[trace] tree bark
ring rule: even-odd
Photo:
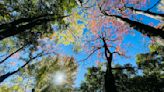
[[[31,29],[37,26],[37,25],[41,25],[47,22],[53,21],[56,20],[62,19],[69,16],[69,15],[57,17],[54,17],[54,14],[46,14],[41,16],[30,18],[21,18],[12,22],[4,24],[1,24],[0,27],[0,40],[2,40],[8,37],[13,36],[26,31],[27,30]]]
[[[33,87],[32,92],[35,92],[35,89]]]
[[[128,23],[130,26],[138,31],[143,34],[146,35],[151,38],[153,37],[157,37],[163,39],[164,39],[164,34],[163,36],[164,32],[164,27],[162,24],[161,27],[158,28],[157,26],[157,28],[146,24],[142,23],[138,21],[132,20],[128,18],[123,17],[119,15],[116,15],[110,14],[106,11],[108,10],[102,10],[102,7],[99,7],[100,10],[102,14],[106,16],[118,18],[119,19],[126,23]]]
[[[105,87],[105,92],[117,92],[116,85],[115,84],[115,80],[114,76],[112,72],[112,66],[111,65],[113,57],[113,53],[110,52],[106,43],[105,39],[103,37],[102,41],[103,40],[105,52],[105,56],[107,60],[107,67],[105,75],[105,85],[104,83]]]
[[[160,28],[162,29],[155,28],[151,26],[141,23],[137,21],[129,20],[131,19],[120,17],[122,16],[115,15],[111,15],[104,12],[102,13],[106,16],[109,16],[117,18],[127,23],[132,27],[141,33],[148,36],[149,37],[159,37],[163,39],[164,39],[164,34],[163,36],[164,32],[164,27]]]
[[[113,76],[111,64],[112,57],[113,56],[109,57],[107,64],[107,69],[105,75],[105,92],[117,92],[116,88],[114,74]]]

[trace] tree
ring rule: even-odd
[[[47,0],[49,1],[40,0],[36,0],[30,1],[26,0],[18,1],[9,0],[4,0],[0,2],[0,4],[2,8],[0,12],[0,41],[1,39],[0,51],[2,51],[2,55],[3,57],[1,59],[0,64],[2,64],[7,60],[16,54],[23,51],[26,48],[31,49],[29,53],[34,52],[38,50],[36,47],[40,45],[39,40],[48,37],[50,38],[53,34],[54,30],[52,25],[58,24],[58,29],[56,30],[65,30],[68,25],[69,24],[65,24],[66,20],[62,20],[65,18],[69,16],[72,10],[76,5],[76,2],[73,0],[65,1],[61,0],[55,1]]]
[[[163,40],[164,36],[162,34],[164,33],[163,16],[164,15],[163,12],[156,12],[159,10],[154,11],[153,9],[161,3],[164,1],[162,0],[158,0],[152,5],[151,6],[152,2],[149,0],[114,0],[116,1],[110,0],[98,0],[100,1],[95,1],[89,2],[89,1],[83,5],[84,9],[85,7],[87,8],[89,12],[88,14],[92,14],[94,11],[97,15],[98,16],[106,16],[112,18],[116,21],[121,21],[125,23],[125,25],[129,25],[129,27],[127,30],[135,29],[144,35],[146,35],[150,37],[156,41],[160,44],[163,44],[164,41]],[[146,21],[143,17],[148,18],[153,20],[160,21],[157,23],[151,22],[147,23],[143,22]],[[89,10],[88,8],[89,6]]]
[[[161,46],[156,43],[152,44],[150,44],[149,49],[150,47],[150,52],[148,53],[142,53],[137,55],[136,58],[137,61],[136,61],[139,68],[142,69],[143,76],[141,77],[139,76],[132,79],[132,81],[139,80],[141,80],[137,82],[133,82],[133,84],[138,86],[138,88],[146,92],[150,91],[151,92],[162,92],[164,91],[164,87],[162,86],[164,83],[163,76],[163,74],[164,76],[163,71],[164,62],[163,64],[164,57],[163,59],[164,53],[163,54],[164,46]],[[132,85],[130,86],[136,89],[135,86]],[[144,85],[148,85],[147,86],[143,87]],[[138,85],[139,84],[144,84],[142,85]]]
[[[85,91],[93,90],[95,92],[104,92],[104,82],[105,78],[104,78],[106,73],[105,68],[106,63],[103,63],[99,64],[96,68],[95,66],[93,67],[88,68],[88,70],[85,76],[85,80],[81,83],[81,85],[79,89],[80,92],[87,92]],[[116,83],[115,83],[117,87],[117,91],[120,92],[121,92],[120,89],[125,87],[123,87],[123,83],[122,82],[127,80],[126,77],[127,79],[127,74],[125,73],[123,73],[123,68],[126,66],[115,65],[115,69],[114,67],[112,71],[114,72],[113,74],[115,78]]]
[[[89,46],[89,51],[87,51],[91,53],[89,55],[87,58],[89,57],[96,52],[99,51],[98,53],[100,53],[100,56],[105,56],[106,61],[108,62],[107,65],[107,69],[105,77],[105,87],[106,92],[111,92],[109,91],[116,92],[115,80],[112,73],[112,66],[111,66],[113,59],[113,55],[115,54],[124,55],[123,50],[120,48],[122,44],[121,42],[123,38],[124,35],[130,33],[130,30],[132,30],[132,28],[136,29],[142,33],[147,35],[150,37],[158,37],[163,39],[163,35],[160,33],[163,33],[163,26],[162,21],[164,20],[159,20],[161,21],[157,26],[159,27],[155,27],[155,25],[146,24],[137,20],[141,20],[136,18],[140,15],[135,15],[134,11],[138,11],[130,8],[135,8],[135,4],[138,5],[142,3],[145,4],[144,0],[140,2],[137,0],[133,2],[132,2],[125,0],[114,0],[116,1],[110,0],[98,0],[90,2],[88,0],[86,6],[85,4],[81,5],[85,8],[87,8],[88,18],[89,22],[88,23],[89,29],[92,33],[93,35],[87,37],[87,42],[90,42],[88,48]],[[163,14],[156,13],[157,16],[158,14],[159,19],[162,19],[162,17],[161,17]],[[130,4],[134,5],[134,7],[128,7],[129,5]],[[143,13],[147,13],[147,11],[142,10],[145,12]],[[86,45],[85,43],[85,47],[87,47]],[[155,15],[155,13],[152,14]],[[101,50],[104,49],[103,51]]]
[[[13,87],[9,87],[5,85],[3,86],[1,86],[0,89],[1,92],[11,92],[15,91],[19,92],[23,92],[23,90],[20,86],[16,85],[12,86]]]
[[[13,49],[17,48],[16,49],[20,47],[17,47],[17,45],[12,47],[12,45],[11,46],[11,50],[12,53],[10,54],[10,48],[8,53],[7,51],[7,58],[5,54],[4,56],[5,56],[4,60],[3,58],[0,65],[3,66],[7,66],[7,68],[2,69],[5,70],[9,70],[11,71],[1,71],[0,82],[2,82],[9,77],[17,73],[23,68],[24,68],[30,64],[30,63],[34,61],[37,62],[38,57],[39,58],[43,58],[41,57],[46,56],[50,54],[52,55],[56,55],[57,54],[56,51],[57,48],[55,47],[54,42],[47,41],[50,39],[40,39],[39,42],[38,46],[33,45],[29,45],[28,43],[28,46],[24,45],[22,50],[22,46],[20,50],[19,49],[13,52],[12,52]],[[21,63],[22,63],[22,65],[17,67],[17,64]],[[10,70],[13,67],[17,68],[16,70],[14,69],[15,70]],[[7,62],[8,59],[15,59],[11,61],[9,61]],[[13,43],[16,44],[18,43]]]
[[[58,91],[62,92],[69,91],[69,92],[73,90],[74,79],[75,79],[77,69],[77,65],[75,62],[73,57],[63,56],[59,55],[58,57],[58,55],[54,57],[50,56],[44,57],[41,61],[35,62],[31,64],[30,64],[20,71],[19,71],[18,75],[18,79],[22,78],[21,79],[21,81],[16,82],[12,88],[7,87],[10,85],[4,85],[4,84],[0,87],[3,89],[1,89],[2,91],[6,90],[8,92],[12,92],[18,90],[23,90],[19,92],[23,92],[30,89],[33,89],[33,91],[38,92],[47,92]],[[28,79],[31,80],[31,83],[28,84],[29,81],[23,81]],[[23,86],[27,86],[26,88]],[[19,85],[20,84],[22,85]]]
[[[64,23],[63,18],[68,17],[70,12],[73,7],[75,7],[76,3],[74,0],[64,1],[63,0],[53,1],[48,0],[48,1],[39,0],[27,1],[29,0],[17,1],[10,1],[4,0],[1,2],[1,6],[3,6],[3,10],[1,12],[0,35],[0,40],[12,36],[22,33],[32,33],[36,35],[38,37],[46,36],[46,34],[51,33],[53,32],[51,27],[52,21],[55,23],[57,23],[61,26],[59,27],[64,27]],[[65,15],[65,12],[67,12],[67,15]],[[41,29],[43,30],[40,30]]]
[[[117,92],[116,84],[117,82],[115,79],[114,72],[112,71],[113,67],[112,66],[114,55],[117,54],[121,56],[125,56],[124,49],[121,48],[124,35],[128,34],[132,28],[136,29],[140,32],[149,36],[149,37],[163,39],[163,14],[156,12],[152,12],[151,9],[155,7],[160,1],[156,2],[153,6],[146,10],[140,10],[142,6],[136,7],[141,4],[146,5],[147,0],[143,0],[141,1],[137,0],[133,0],[134,2],[127,0],[97,0],[90,2],[91,1],[83,2],[86,0],[65,0],[67,1],[59,0],[50,0],[46,1],[42,0],[35,0],[31,1],[25,0],[21,0],[20,2],[11,0],[3,0],[0,4],[2,8],[0,11],[0,43],[4,44],[0,45],[0,53],[2,50],[4,58],[0,62],[0,64],[4,64],[6,60],[7,60],[13,56],[18,55],[18,53],[24,55],[23,51],[28,55],[28,59],[20,55],[19,60],[27,61],[20,67],[18,69],[10,72],[5,72],[1,74],[0,78],[0,82],[2,82],[7,78],[12,75],[17,73],[31,63],[33,59],[48,54],[45,52],[50,52],[54,50],[50,47],[55,45],[54,44],[44,48],[45,43],[41,42],[46,39],[53,40],[55,44],[63,44],[67,45],[71,43],[77,43],[77,47],[80,47],[79,37],[84,34],[82,30],[85,26],[78,27],[80,23],[79,16],[81,15],[88,20],[88,24],[86,26],[90,30],[89,35],[85,33],[89,38],[81,40],[87,43],[83,46],[89,48],[88,50],[89,54],[88,58],[96,52],[98,52],[98,56],[101,57],[107,61],[106,67],[107,69],[104,76],[105,81],[104,83],[106,92],[112,91],[113,92]],[[139,18],[141,13],[160,21],[156,26],[151,23],[143,23],[142,19]],[[87,14],[84,14],[73,9],[76,5],[76,1],[81,6],[87,8]],[[13,44],[8,47],[7,43],[11,43]],[[85,3],[86,6],[91,5],[91,7],[85,7]],[[49,86],[45,88],[52,89]],[[37,54],[39,50],[41,53]],[[133,6],[129,6],[130,3]],[[154,15],[152,17],[148,15]],[[46,48],[49,51],[45,51]],[[45,87],[41,85],[40,87]],[[80,10],[79,8],[76,10]],[[37,62],[36,67],[38,63]]]
[[[76,5],[76,2],[73,0],[64,1],[62,0],[53,1],[49,0],[48,1],[40,0],[35,0],[31,1],[25,0],[19,1],[21,2],[10,0],[4,0],[0,2],[1,7],[2,5],[2,9],[0,12],[0,41],[1,45],[0,46],[0,53],[2,50],[2,55],[0,63],[2,66],[6,61],[19,53],[26,52],[26,54],[37,53],[38,50],[43,50],[44,53],[46,47],[42,46],[44,40],[48,37],[48,38],[52,38],[53,36],[57,36],[55,37],[55,42],[58,43],[58,41],[56,41],[57,38],[60,38],[59,32],[55,32],[61,30],[63,31],[67,30],[65,29],[69,26],[68,22],[69,23],[67,19],[63,19],[69,17],[72,10]],[[8,74],[10,76],[16,73],[16,71],[12,71],[14,72],[10,72],[2,74],[1,79],[0,77],[1,83],[4,79],[8,78]],[[70,41],[66,42],[68,41],[61,40],[63,41],[59,43],[69,43]],[[25,61],[30,61],[31,63],[31,58],[30,56],[28,60],[22,60]],[[19,67],[18,72],[22,67],[23,69],[24,65],[21,67]],[[68,34],[69,38],[70,38],[72,34]],[[55,30],[54,25],[58,25],[57,26]],[[50,50],[49,51],[54,49],[46,48]],[[30,50],[28,51],[24,51],[28,49]],[[23,57],[21,56],[17,56],[21,58]],[[53,34],[58,34],[59,35],[55,35]]]
[[[85,60],[87,59],[96,53],[97,53],[99,58],[105,59],[107,61],[106,68],[107,68],[105,76],[105,87],[106,92],[113,91],[111,92],[116,92],[115,80],[112,71],[112,66],[114,55],[114,54],[116,55],[117,54],[121,56],[125,56],[124,48],[123,50],[121,46],[122,44],[123,46],[122,42],[123,38],[127,33],[129,31],[125,30],[128,28],[120,21],[115,21],[114,19],[105,17],[97,16],[97,13],[93,12],[92,15],[88,15],[88,16],[90,19],[88,23],[89,28],[91,32],[88,32],[88,34],[86,34],[86,39],[84,39],[84,47],[85,49],[88,48],[87,51],[87,53],[89,53],[88,57]]]
[[[118,92],[157,92],[163,92],[164,89],[162,85],[163,85],[164,82],[163,77],[163,46],[160,46],[156,44],[152,44],[148,47],[150,47],[150,52],[148,53],[142,53],[137,55],[136,64],[137,62],[137,67],[134,67],[128,64],[124,65],[125,66],[116,65],[112,68],[113,74],[115,78],[115,84]],[[80,91],[84,92],[88,90],[92,90],[100,92],[103,92],[104,86],[103,88],[104,78],[105,72],[106,72],[104,68],[104,64],[99,64],[99,66],[97,67],[93,67],[89,68],[87,73],[86,74],[86,79],[82,83],[79,89]],[[136,73],[140,71],[144,71],[139,75]]]
[[[150,48],[150,52],[148,53],[144,53],[138,54],[136,60],[137,58],[137,63],[140,68],[143,69],[143,72],[145,76],[152,75],[154,75],[158,77],[163,78],[164,75],[162,71],[163,71],[164,61],[164,51],[163,53],[164,49],[164,46],[157,45],[156,43],[154,44],[152,44],[148,47]]]
[[[103,66],[99,65],[98,67],[91,67],[86,70],[88,70],[86,74],[85,75],[85,79],[81,84],[79,89],[77,90],[80,92],[87,92],[91,90],[94,92],[103,92],[104,88],[103,84],[104,86],[104,81],[105,71],[103,70]]]
[[[164,82],[164,80],[158,76],[158,77],[155,75],[146,75],[142,76],[138,75],[137,74],[134,70],[130,70],[123,68],[127,66],[126,65],[124,66],[116,65],[115,68],[113,68],[114,75],[116,83],[117,91],[120,92],[158,92],[163,92],[163,88],[162,86]],[[80,89],[79,87],[78,91],[83,92],[89,91],[92,90],[95,92],[104,92],[104,86],[103,88],[104,78],[105,72],[103,68],[104,67],[103,64],[96,67],[92,67],[88,68],[88,71],[85,76],[85,80],[81,83]],[[138,72],[138,69],[137,70]]]
[[[73,57],[62,56],[58,56],[56,57],[49,57],[45,58],[41,61],[40,62],[29,66],[28,69],[29,74],[35,78],[36,82],[34,88],[36,91],[37,92],[44,92],[61,91],[59,92],[72,91],[73,89],[74,79],[75,79],[77,68],[77,64],[75,62]]]
[[[29,58],[29,60],[25,61],[25,63],[20,67],[16,70],[9,72],[0,76],[0,84],[2,82],[7,78],[17,73],[23,68],[25,67],[35,59],[39,57],[44,56],[48,54],[51,54],[49,53],[40,53],[34,56]]]

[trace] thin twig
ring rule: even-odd
[[[23,49],[27,46],[27,44],[25,45],[13,52],[5,58],[4,59],[0,61],[0,65],[1,64],[6,61],[6,60],[12,56],[16,53]]]

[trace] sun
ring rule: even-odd
[[[62,85],[66,82],[67,76],[66,78],[66,73],[62,71],[58,71],[54,74],[53,75],[53,84],[58,85]]]

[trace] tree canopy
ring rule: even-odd
[[[15,91],[22,92],[30,91],[31,92],[70,92],[74,91],[81,92],[88,92],[92,91],[97,92],[163,92],[163,77],[164,41],[164,13],[163,8],[164,0],[85,0],[0,0],[0,91],[15,92]],[[85,79],[76,91],[76,87],[79,82],[75,83],[75,81],[81,80],[77,77],[84,78],[80,74],[85,72],[85,67],[80,64],[86,62],[91,60],[91,64],[86,64],[88,70],[85,76]],[[143,48],[144,50],[133,48],[133,46],[137,46],[137,48]],[[90,67],[87,66],[95,65],[94,62],[98,66]],[[136,59],[136,62],[132,62]]]

